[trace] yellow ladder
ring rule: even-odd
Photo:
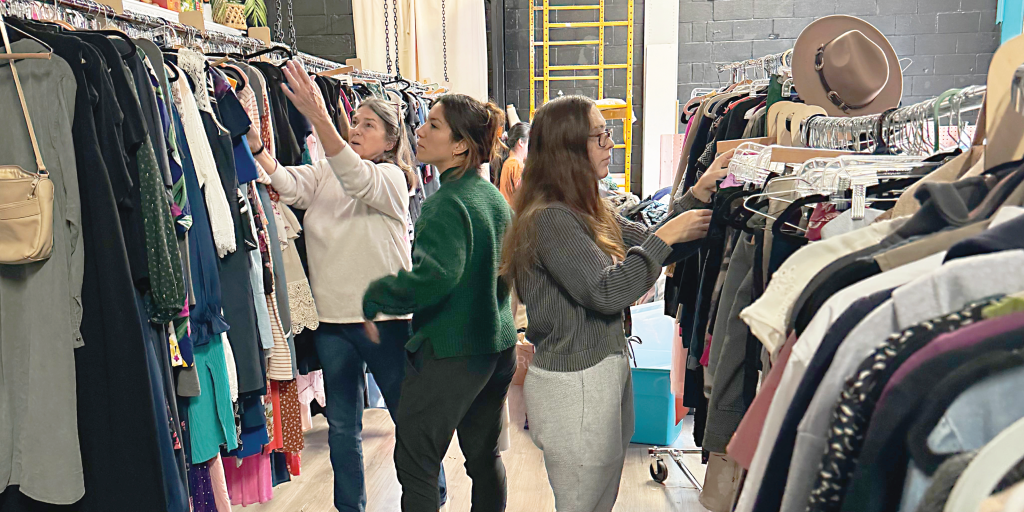
[[[628,0],[627,21],[605,21],[605,0],[600,0],[598,5],[550,6],[551,0],[531,0],[532,7],[529,11],[530,29],[530,115],[531,121],[537,108],[550,100],[550,86],[552,81],[598,81],[597,99],[604,99],[605,71],[612,69],[626,69],[626,92],[625,105],[601,106],[605,119],[621,119],[623,124],[623,142],[615,144],[614,149],[624,149],[624,186],[627,193],[630,188],[632,139],[633,85],[634,1]],[[550,60],[550,48],[557,46],[577,46],[581,45],[598,45],[598,61],[596,65],[572,65],[552,66]],[[627,29],[626,63],[605,63],[605,52],[606,28],[624,25]],[[599,22],[556,23],[551,21],[551,11],[598,10]],[[585,40],[551,41],[551,29],[567,29],[572,28],[598,28],[598,40]],[[582,76],[551,76],[551,71],[579,71],[594,70],[597,74]],[[536,50],[539,46],[543,48],[543,65],[539,76],[536,64]],[[538,106],[537,83],[543,83],[543,98]],[[535,41],[538,28],[542,30],[543,41]],[[540,13],[541,27],[537,26],[537,13]]]

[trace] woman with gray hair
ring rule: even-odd
[[[368,338],[363,324],[362,298],[371,281],[411,268],[411,249],[407,226],[410,190],[417,184],[410,145],[398,106],[380,99],[365,100],[353,114],[353,123],[345,139],[337,130],[315,83],[298,62],[292,61],[283,69],[289,83],[283,90],[297,110],[311,121],[327,159],[300,166],[282,166],[263,147],[258,134],[251,130],[246,136],[256,160],[269,174],[282,202],[306,210],[304,222],[310,281],[321,325],[316,332],[316,347],[323,369],[327,402],[330,455],[334,473],[334,501],[338,511],[365,511],[366,496],[361,443],[364,379],[364,368],[368,366],[392,416],[396,415],[406,363],[405,346],[411,335],[411,315],[378,318],[379,344]],[[445,496],[443,467],[440,477],[442,504]]]

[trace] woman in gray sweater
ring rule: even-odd
[[[670,219],[653,228],[631,222],[614,213],[599,197],[598,181],[607,175],[614,141],[598,108],[591,99],[572,95],[554,100],[539,108],[534,119],[529,143],[531,150],[515,202],[515,218],[505,240],[501,274],[512,282],[531,313],[526,337],[537,347],[524,390],[533,441],[542,449],[558,512],[610,512],[616,499],[626,451],[634,426],[633,397],[622,312],[647,292],[660,276],[663,265],[694,250],[707,232],[712,214],[694,195],[704,196],[710,177],[673,205]]]

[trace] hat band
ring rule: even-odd
[[[836,106],[846,113],[854,109],[861,109],[870,105],[870,102],[860,105],[850,105],[843,101],[839,94],[830,87],[823,72],[824,62],[824,56],[825,46],[823,43],[817,50],[815,58],[815,69],[822,85],[827,94],[828,99]]]

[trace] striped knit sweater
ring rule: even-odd
[[[623,311],[646,293],[659,278],[663,264],[685,257],[697,249],[701,240],[670,247],[654,234],[658,226],[650,228],[617,216],[627,251],[625,259],[617,264],[597,246],[580,216],[566,205],[554,202],[536,215],[538,263],[516,283],[516,289],[529,314],[527,337],[537,348],[532,364],[549,371],[581,371],[597,364],[609,355],[624,349],[626,344],[623,323]],[[687,193],[672,206],[674,214],[704,205]]]

